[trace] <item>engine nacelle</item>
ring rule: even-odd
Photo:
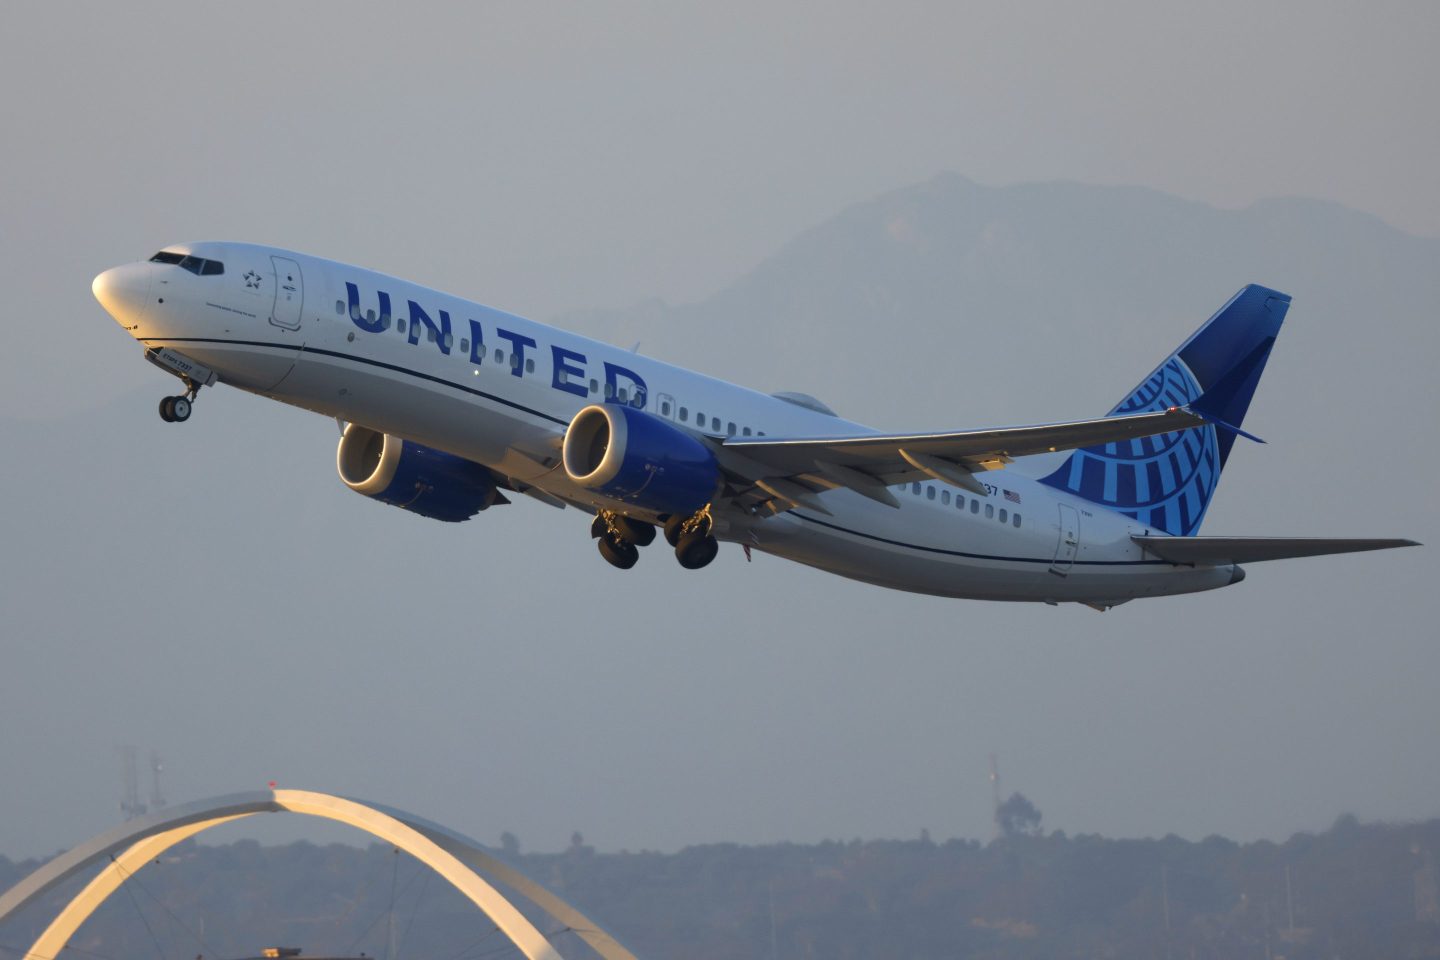
[[[466,520],[496,502],[499,496],[494,476],[483,466],[462,458],[351,423],[345,430],[337,450],[337,469],[343,482],[358,493],[430,518],[450,522]]]
[[[720,470],[712,451],[700,440],[659,417],[623,404],[602,404],[585,407],[574,417],[563,438],[563,465],[570,479],[587,490],[659,513],[689,516],[711,501],[721,484]]]

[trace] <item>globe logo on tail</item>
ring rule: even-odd
[[[1113,509],[1155,529],[1182,536],[1192,535],[1198,530],[1218,480],[1221,463],[1215,428],[1208,424],[1200,428],[1078,450],[1061,467],[1041,481]],[[1111,412],[1117,415],[1157,411],[1190,403],[1204,392],[1181,358],[1174,355]]]

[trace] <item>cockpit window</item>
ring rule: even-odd
[[[177,265],[195,274],[208,276],[224,274],[224,266],[222,262],[168,251],[160,251],[150,258],[151,262],[173,265]]]

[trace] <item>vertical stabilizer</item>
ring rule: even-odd
[[[1150,527],[1178,536],[1192,536],[1198,531],[1290,303],[1290,296],[1255,284],[1242,289],[1110,411],[1110,415],[1133,414],[1189,404],[1215,423],[1177,433],[1080,449],[1041,482],[1135,518]]]

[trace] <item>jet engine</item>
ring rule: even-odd
[[[455,522],[466,520],[497,502],[505,502],[498,491],[494,475],[487,468],[466,459],[352,423],[345,430],[337,450],[337,467],[341,480],[354,491],[411,512],[442,521]]]
[[[578,412],[565,432],[562,455],[564,468],[571,481],[588,490],[657,513],[688,517],[712,500],[722,481],[719,468],[711,449],[695,436],[654,415],[622,404],[591,405]]]

